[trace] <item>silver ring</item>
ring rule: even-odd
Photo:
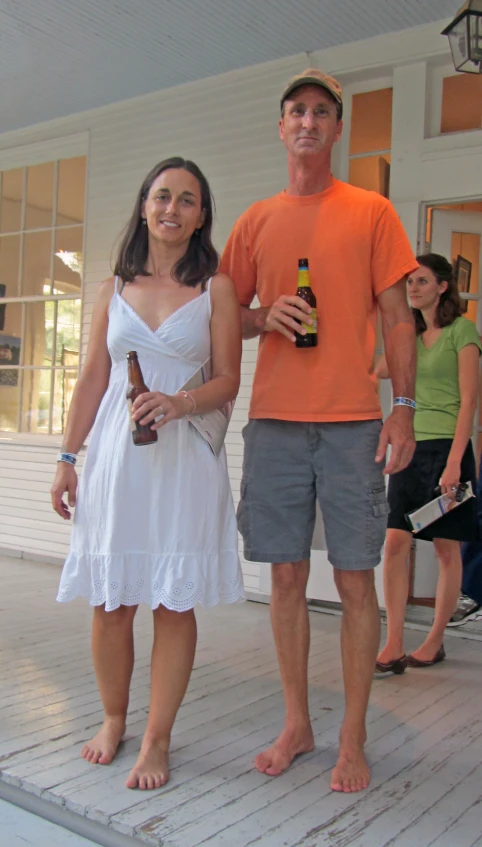
[[[451,489],[452,492],[457,491],[457,486],[452,486]]]
[[[158,407],[158,413],[164,416],[165,412],[162,406]]]

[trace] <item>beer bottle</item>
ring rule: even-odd
[[[128,389],[126,395],[129,414],[134,445],[139,446],[155,443],[158,439],[157,431],[150,429],[152,423],[145,425],[141,425],[141,422],[132,420],[132,407],[133,403],[138,396],[149,391],[149,389],[145,384],[136,351],[127,352],[128,374]]]
[[[296,341],[295,343],[296,347],[300,348],[317,347],[317,320],[316,297],[311,287],[310,283],[308,263],[308,259],[303,258],[298,260],[298,281],[297,296],[301,298],[312,307],[310,315],[313,322],[310,324],[301,323],[301,325],[306,331],[305,335],[295,332]]]

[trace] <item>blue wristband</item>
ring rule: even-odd
[[[63,462],[71,464],[73,466],[75,466],[78,457],[74,454],[66,452],[60,452],[57,457],[57,462]]]
[[[407,406],[415,410],[416,408],[416,403],[413,399],[405,397],[396,397],[393,401],[393,406]]]

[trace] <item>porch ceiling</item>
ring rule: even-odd
[[[436,21],[455,14],[460,0],[295,0],[189,0],[26,0],[0,0],[0,133],[247,66]]]

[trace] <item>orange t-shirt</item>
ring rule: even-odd
[[[233,279],[241,305],[249,306],[256,294],[262,306],[271,306],[281,294],[296,294],[299,257],[308,257],[311,285],[317,299],[318,347],[299,349],[289,340],[276,331],[263,333],[260,338],[249,417],[314,422],[347,421],[381,418],[381,412],[373,366],[376,332],[377,305],[376,296],[416,268],[417,264],[405,232],[391,203],[380,195],[336,180],[326,191],[311,196],[291,196],[284,192],[253,204],[237,221],[225,247],[220,268]]]

